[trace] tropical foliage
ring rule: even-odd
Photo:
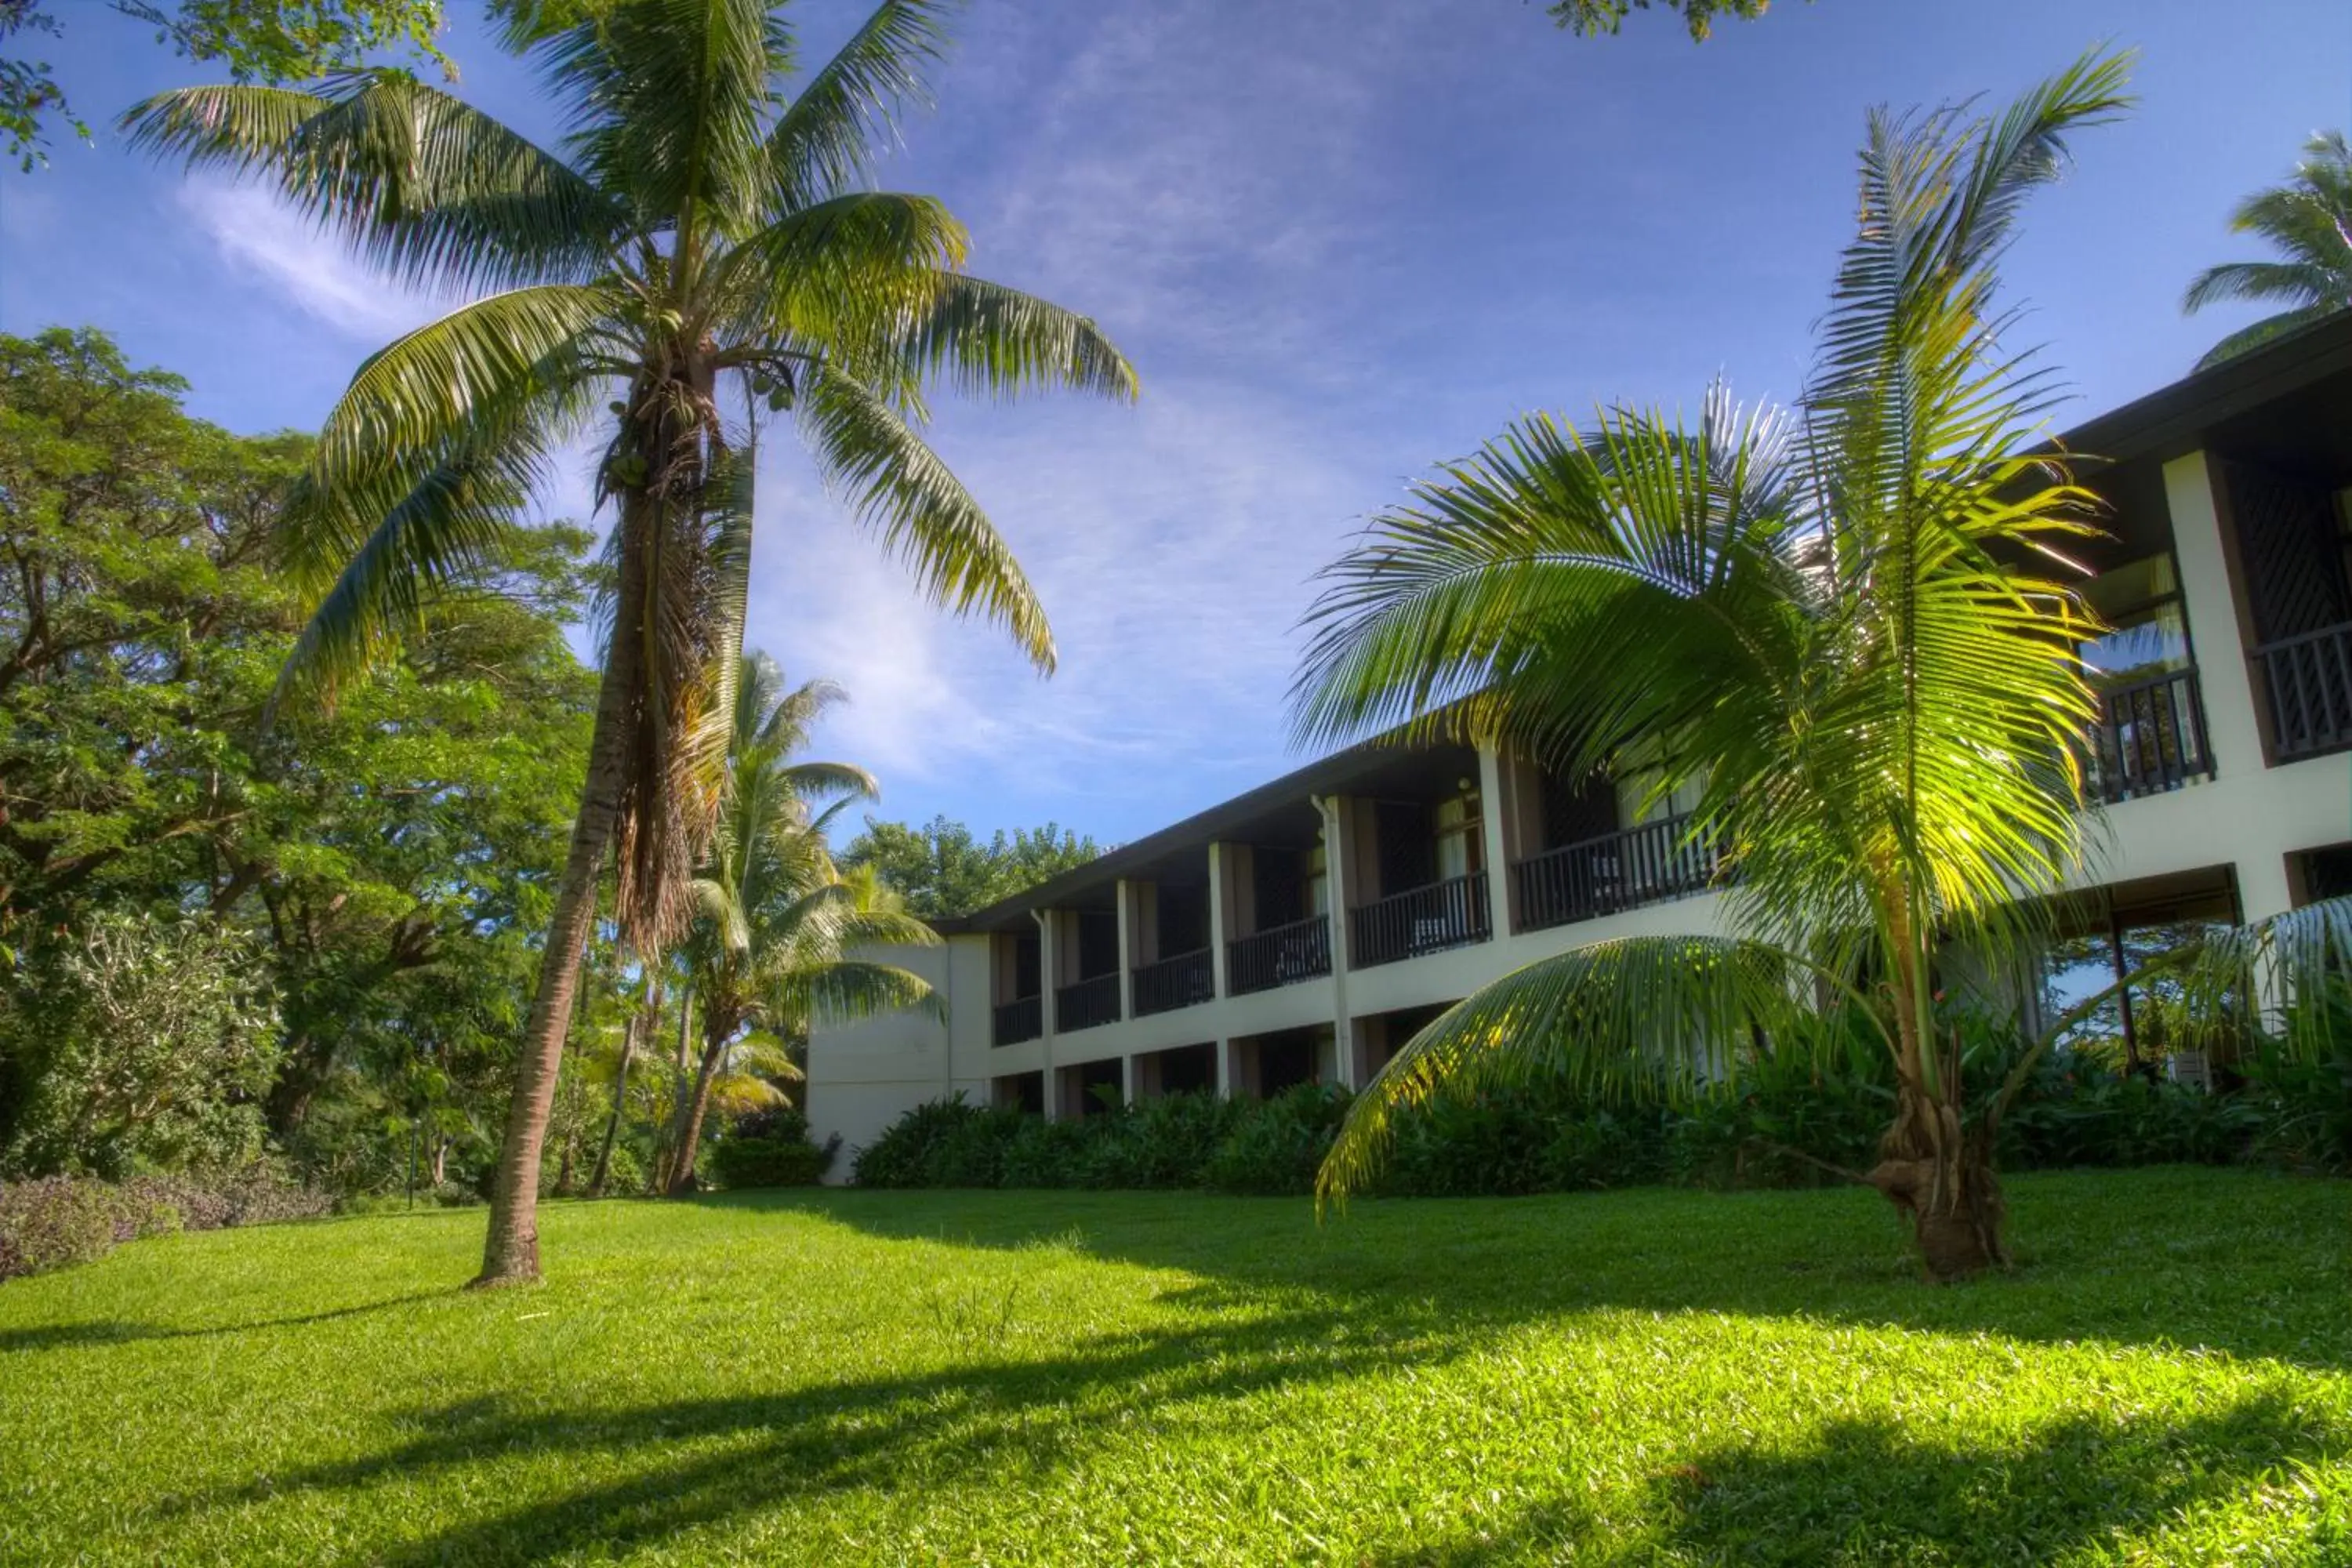
[[[346,1193],[401,1184],[419,1130],[470,1178],[503,1099],[534,955],[586,740],[591,681],[565,641],[591,591],[586,534],[565,527],[508,530],[496,551],[452,577],[396,658],[346,688],[335,711],[260,719],[302,622],[300,604],[271,567],[289,528],[283,501],[308,456],[302,437],[239,437],[185,416],[178,377],[131,365],[101,333],[59,330],[0,342],[0,953],[10,984],[0,1023],[0,1174],[173,1167],[249,1151],[257,1127],[313,1179]],[[68,1104],[92,1108],[81,1133],[60,1132],[50,1112]]]
[[[918,826],[867,818],[863,831],[850,842],[842,858],[845,866],[868,868],[903,901],[908,911],[929,920],[964,915],[1015,895],[1097,858],[1104,850],[1095,840],[1049,822],[1034,829],[998,830],[983,844],[968,826],[941,816]]]
[[[1704,41],[1711,36],[1714,24],[1718,18],[1754,19],[1766,14],[1770,0],[1553,0],[1548,11],[1558,26],[1581,36],[1617,33],[1633,10],[1649,10],[1654,4],[1667,12],[1679,14],[1694,41]]]
[[[2198,363],[2201,369],[2250,351],[2282,335],[2352,307],[2352,146],[2340,130],[2315,134],[2304,148],[2304,158],[2288,183],[2259,191],[2243,200],[2231,215],[2231,230],[2262,237],[2280,255],[2277,260],[2226,262],[2205,269],[2189,284],[2182,309],[2192,313],[2219,302],[2247,301],[2284,308],[2219,341]]]
[[[734,1110],[748,1110],[780,1097],[760,1091],[754,1071],[794,1079],[814,1022],[843,1023],[903,1008],[926,1007],[944,1016],[927,982],[902,967],[859,955],[872,950],[934,945],[939,940],[927,925],[899,910],[870,879],[845,878],[834,865],[826,836],[832,818],[848,800],[876,793],[870,775],[847,765],[794,760],[816,718],[843,694],[828,682],[812,682],[789,690],[771,659],[748,657],[739,681],[724,795],[710,858],[694,882],[700,913],[681,953],[703,1038],[690,1089],[678,1095],[677,1126],[656,1180],[666,1191],[682,1192],[692,1183],[704,1119],[716,1088],[735,1069]],[[810,807],[830,795],[835,804],[820,812]]]
[[[445,17],[442,0],[107,0],[106,9],[144,28],[184,58],[221,62],[236,79],[273,82],[307,79],[358,65],[370,55],[395,47],[447,63],[434,43]],[[25,58],[21,51],[36,38],[61,36],[63,16],[79,16],[47,0],[6,0],[0,4],[0,135],[8,138],[7,152],[27,170],[44,160],[47,123],[60,120],[86,140],[89,131],[74,113],[47,61]]]
[[[1997,951],[2036,935],[2042,903],[2081,860],[2082,779],[2075,746],[2094,708],[2076,647],[2094,629],[2060,552],[2094,527],[2091,498],[2034,451],[2050,396],[2047,382],[2003,344],[1996,266],[2025,199],[2065,167],[2068,135],[2124,108],[2125,61],[2088,57],[1994,116],[1873,113],[1860,161],[1861,223],[1840,267],[1816,371],[1797,415],[1740,410],[1717,388],[1694,426],[1646,410],[1606,409],[1581,432],[1535,416],[1427,483],[1330,570],[1298,683],[1299,731],[1318,742],[1391,729],[1463,732],[1537,756],[1570,776],[1646,776],[1656,797],[1695,791],[1690,836],[1723,856],[1728,913],[1724,935],[1613,940],[1530,965],[1476,993],[1418,1034],[1354,1106],[1322,1176],[1338,1196],[1368,1184],[1404,1108],[1434,1091],[1555,1074],[1593,1088],[1657,1084],[1678,1098],[1735,1088],[1753,1058],[1839,1037],[1802,1020],[1821,1008],[1851,1008],[1890,1057],[1896,1100],[1873,1181],[1912,1216],[1929,1268],[1948,1278],[2004,1258],[2001,1198],[1990,1168],[1999,1108],[1971,1106],[1956,1050],[1932,1016],[1939,947],[1957,936]]]
[[[758,418],[789,415],[825,480],[941,605],[1001,624],[1042,670],[1054,650],[1045,612],[990,519],[919,435],[929,386],[1005,393],[1051,385],[1129,397],[1132,372],[1090,321],[965,272],[966,233],[937,200],[869,189],[866,176],[945,43],[936,0],[888,0],[791,97],[793,36],[772,0],[614,0],[583,20],[572,6],[524,7],[510,18],[508,41],[527,51],[567,132],[558,151],[543,149],[454,96],[397,72],[357,71],[301,91],[256,86],[199,87],[157,96],[124,117],[132,142],[162,156],[269,177],[288,202],[345,239],[387,275],[478,297],[368,359],[331,416],[301,477],[297,568],[320,599],[287,675],[332,694],[415,616],[430,588],[499,543],[510,501],[569,440],[599,433],[598,489],[614,510],[601,690],[582,803],[548,927],[541,979],[527,1024],[483,1271],[484,1284],[536,1276],[535,1192],[561,1057],[608,852],[616,865],[620,942],[641,958],[659,954],[683,931],[719,806],[746,595]]]

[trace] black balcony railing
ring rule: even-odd
[[[2270,643],[2256,649],[2254,657],[2261,661],[2270,711],[2274,758],[2283,763],[2352,746],[2352,624],[2344,624]]]
[[[2194,776],[2213,776],[2214,765],[2208,742],[2197,672],[2190,668],[2142,679],[2101,694],[2101,717],[2094,734],[2093,782],[2097,796],[2110,804],[2179,789]]]
[[[1004,1047],[1040,1037],[1043,1031],[1042,997],[1034,995],[995,1005],[992,1011],[992,1042],[994,1046]]]
[[[1133,972],[1133,1007],[1138,1017],[1186,1007],[1213,999],[1215,991],[1212,950],[1204,948],[1136,967]]]
[[[1228,989],[1233,995],[1256,992],[1328,974],[1331,969],[1328,920],[1320,914],[1232,940],[1228,944]]]
[[[1481,871],[1401,892],[1350,910],[1350,964],[1362,967],[1402,960],[1486,940],[1492,933],[1486,876]]]
[[[1688,840],[1690,818],[1682,815],[1562,847],[1519,861],[1514,865],[1519,928],[1533,931],[1588,920],[1701,891],[1714,880],[1717,860],[1711,846]]]
[[[1057,988],[1055,994],[1055,1025],[1056,1034],[1073,1032],[1120,1020],[1120,976],[1116,971]]]

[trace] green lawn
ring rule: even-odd
[[[1864,1192],[1724,1195],[1662,1191],[1523,1200],[1370,1204],[1318,1230],[1305,1202],[1150,1194],[825,1193],[677,1205],[559,1205],[547,1215],[548,1288],[479,1297],[460,1292],[480,1243],[479,1211],[337,1221],[139,1242],[85,1269],[0,1286],[0,1562],[14,1563],[2352,1563],[2352,1185],[2169,1169],[2021,1177],[2011,1184],[2022,1268],[2015,1276],[1940,1291],[1916,1282],[1891,1217]]]

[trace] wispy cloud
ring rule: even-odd
[[[1311,573],[1370,502],[1361,468],[1282,408],[1220,385],[1167,383],[1139,409],[994,410],[952,420],[939,443],[1026,562],[1055,628],[1061,668],[1051,680],[1039,680],[994,627],[948,618],[920,602],[903,569],[883,561],[782,455],[767,467],[751,637],[785,659],[797,677],[827,674],[848,686],[854,702],[827,721],[826,745],[908,785],[920,799],[1007,797],[1132,832],[1255,783],[1286,760],[1279,717]]]
[[[304,313],[350,337],[376,343],[408,331],[441,314],[456,302],[414,292],[383,278],[259,185],[198,179],[183,185],[176,199],[208,235],[229,272],[278,291]]]

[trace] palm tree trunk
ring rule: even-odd
[[[669,1193],[677,1169],[677,1156],[683,1136],[690,1088],[688,1075],[693,1059],[691,1043],[695,993],[690,984],[682,989],[676,1046],[671,1066],[673,1097],[667,1122],[658,1135],[652,1189],[657,1195]]]
[[[1881,1140],[1880,1159],[1866,1179],[1908,1217],[1927,1275],[1939,1283],[1957,1281],[2010,1262],[2004,1237],[2006,1206],[1994,1168],[1990,1127],[1969,1128],[1964,1121],[1959,1042],[1956,1035],[1947,1054],[1920,1026],[1922,989],[1929,981],[1906,928],[1897,927],[1892,987],[1899,1045],[1895,1118]]]
[[[698,1065],[691,1094],[685,1102],[685,1114],[667,1189],[669,1196],[684,1195],[693,1190],[699,1136],[703,1125],[719,1061],[724,1053],[724,1040],[709,1042]]]
[[[641,1030],[649,1030],[658,1008],[659,983],[656,974],[648,1005],[634,1013],[625,1023],[614,1093],[614,1101],[586,1194],[592,1199],[604,1197],[609,1176],[612,1158],[625,1110],[628,1079],[638,1036]]]
[[[478,1289],[530,1282],[540,1279],[536,1215],[543,1144],[565,1040],[596,910],[600,871],[613,832],[633,732],[643,644],[631,631],[646,611],[645,573],[638,551],[622,550],[614,626],[600,686],[586,778],[555,902],[534,1002],[527,1023],[491,1203],[482,1270],[472,1284]],[[643,521],[644,502],[624,503],[621,527]]]

